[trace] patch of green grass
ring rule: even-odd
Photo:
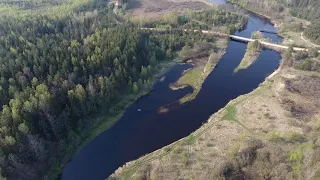
[[[203,79],[203,72],[202,74],[203,68],[199,67],[197,67],[188,71],[178,80],[178,84],[181,85],[189,85],[193,87],[194,88],[196,88],[201,80]]]
[[[189,152],[188,151],[184,151],[181,155],[181,162],[183,167],[188,167],[191,163],[190,157],[191,157]]]
[[[271,131],[267,133],[265,137],[266,137],[267,140],[274,142],[283,142],[290,143],[299,142],[301,143],[305,141],[305,135],[297,132],[288,132],[283,135],[279,132],[275,131]]]
[[[293,172],[296,176],[299,176],[301,169],[301,168],[303,164],[303,155],[302,151],[292,151],[290,152],[289,153],[289,159],[291,163],[291,165]]]
[[[173,87],[176,89],[180,89],[182,87],[190,86],[193,88],[193,92],[179,99],[179,103],[182,104],[191,101],[196,98],[201,89],[203,83],[207,77],[214,69],[221,57],[224,53],[227,45],[227,40],[225,39],[218,39],[213,46],[215,47],[219,47],[219,49],[217,53],[213,52],[213,48],[209,51],[213,53],[211,53],[206,63],[202,65],[198,65],[183,74],[176,83],[177,87]]]
[[[227,105],[225,108],[227,112],[224,116],[223,119],[231,121],[237,121],[236,116],[236,106],[234,105]]]
[[[275,131],[271,131],[267,133],[266,136],[265,136],[267,140],[274,142],[283,142],[285,140],[282,136],[280,132]]]
[[[179,101],[181,105],[182,104],[188,102],[194,99],[195,99],[198,94],[205,79],[205,76],[203,72],[203,68],[201,67],[197,67],[188,71],[179,79],[177,83],[180,86],[187,85],[191,86],[194,89],[192,93],[188,94],[180,99]]]
[[[235,157],[238,153],[240,149],[240,143],[236,143],[232,145],[231,145],[227,152],[227,154],[233,157]]]
[[[186,136],[185,142],[187,145],[191,145],[195,143],[196,141],[196,137],[192,134],[190,135],[187,137]]]
[[[284,137],[287,142],[301,142],[305,141],[305,135],[297,132],[288,132],[290,133],[286,133]]]
[[[301,172],[302,168],[304,165],[304,159],[306,154],[303,154],[309,151],[311,149],[313,149],[313,144],[311,143],[303,143],[295,148],[291,148],[293,149],[289,152],[288,157],[291,165],[292,171],[293,169],[293,174],[295,175],[297,179],[301,179]]]
[[[249,67],[256,61],[260,54],[260,51],[255,51],[249,50],[248,52],[247,50],[243,58],[240,63],[234,70],[235,73],[242,69],[247,69]]]
[[[196,98],[196,97],[200,91],[200,89],[194,89],[194,91],[192,93],[188,94],[180,99],[179,98],[179,103],[182,104],[186,103],[190,101],[191,101]]]

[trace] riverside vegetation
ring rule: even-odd
[[[290,1],[280,0],[260,0],[262,1],[254,0],[228,0],[228,2],[235,3],[248,9],[266,16],[272,19],[280,28],[279,34],[287,38],[293,40],[295,46],[315,47],[305,42],[301,39],[301,32],[303,32],[304,36],[310,41],[319,45],[320,43],[320,36],[319,23],[318,19],[320,18],[320,1],[314,0],[294,0]]]
[[[218,8],[214,8],[209,10],[195,11],[188,11],[179,15],[172,12],[165,13],[162,17],[157,20],[138,17],[138,19],[133,18],[132,21],[138,23],[140,26],[150,28],[169,29],[173,28],[194,29],[201,29],[206,30],[211,29],[222,32],[229,33],[233,33],[244,26],[247,21],[247,17],[239,14],[229,12],[223,9]],[[171,85],[171,88],[175,90],[190,86],[193,88],[193,92],[185,96],[178,100],[181,105],[194,99],[199,92],[205,79],[214,69],[219,60],[223,56],[228,40],[224,37],[219,37],[215,41],[207,42],[202,42],[192,45],[188,44],[181,49],[180,56],[183,62],[193,64],[193,67],[183,73],[177,82]],[[159,112],[167,112],[170,104],[160,107]]]
[[[258,40],[254,40],[256,41],[250,42],[248,43],[245,55],[244,56],[239,65],[235,68],[234,72],[238,72],[239,70],[248,68],[248,67],[254,63],[254,62],[258,57],[259,56],[262,49],[260,42]]]
[[[183,88],[187,86],[191,86],[193,88],[193,92],[186,95],[177,101],[181,104],[188,102],[196,98],[197,95],[201,89],[203,83],[209,74],[212,72],[222,56],[223,56],[228,40],[224,38],[220,38],[220,39],[213,43],[204,42],[196,44],[192,47],[188,46],[184,46],[181,51],[180,55],[186,63],[189,63],[193,65],[193,67],[185,71],[181,77],[175,83],[170,86],[171,89],[175,90]],[[164,107],[160,107],[160,111],[166,110],[168,109]]]
[[[70,159],[77,149],[89,140],[112,125],[119,117],[125,108],[139,96],[145,93],[155,79],[155,75],[174,63],[171,63],[183,46],[193,46],[197,42],[213,42],[214,38],[209,35],[173,30],[165,32],[146,32],[139,29],[134,22],[126,21],[118,22],[123,18],[113,12],[113,6],[102,0],[29,0],[25,1],[1,0],[0,9],[0,111],[0,161],[0,172],[1,178],[18,179],[37,179],[42,177],[52,179],[58,178],[62,168]],[[224,26],[227,31],[231,32],[237,27],[235,23],[244,17],[221,10],[215,10],[198,12],[194,14],[198,20],[204,20],[205,24],[212,23],[210,16],[218,17],[213,21],[217,26]],[[160,24],[166,26],[182,26],[190,24],[195,28],[199,22],[193,22],[185,16],[178,17],[178,25],[165,18]],[[123,7],[120,14],[125,13]],[[174,13],[169,15],[177,17]],[[208,68],[212,69],[211,64]]]
[[[320,135],[320,112],[319,108],[320,86],[319,55],[316,49],[310,48],[308,52],[294,52],[291,47],[282,54],[282,63],[278,70],[274,73],[254,91],[233,100],[224,108],[210,117],[207,123],[190,135],[165,147],[126,164],[108,178],[109,179],[226,179],[320,179]],[[284,1],[293,3],[292,6],[277,6],[280,0],[268,1],[250,1],[242,6],[249,7],[256,6],[271,14],[274,7],[281,8],[288,8],[299,13],[290,13],[299,17],[308,17],[308,20],[315,20],[314,16],[320,11],[316,10],[318,1]],[[301,7],[308,7],[310,13]]]
[[[174,143],[136,160],[128,163],[113,174],[107,179],[170,179],[174,177],[184,179],[262,179],[266,178],[273,179],[320,179],[320,173],[320,137],[320,113],[319,108],[320,74],[317,70],[310,68],[303,68],[304,70],[299,70],[300,64],[308,60],[312,62],[312,67],[317,66],[319,56],[315,54],[308,54],[304,57],[290,49],[283,53],[283,58],[281,68],[264,82],[254,91],[230,101],[228,105],[210,117],[207,123],[190,135]]]

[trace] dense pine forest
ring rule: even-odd
[[[18,179],[37,179],[48,173],[49,167],[59,166],[60,160],[52,158],[71,153],[66,151],[67,147],[72,146],[75,150],[86,136],[84,131],[96,123],[91,117],[97,115],[102,110],[111,115],[116,114],[118,109],[123,109],[123,107],[113,107],[127,94],[138,94],[140,89],[150,82],[155,73],[159,70],[159,62],[172,59],[176,56],[176,52],[184,46],[200,41],[215,41],[211,36],[179,30],[173,30],[166,32],[143,32],[133,24],[127,22],[119,23],[111,5],[105,0],[0,0],[0,143],[1,149],[0,158],[1,178]],[[230,15],[233,21],[223,22],[229,25],[238,19]],[[50,175],[45,178],[58,178]]]

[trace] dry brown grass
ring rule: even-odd
[[[304,72],[286,68],[265,82],[257,89],[249,94],[241,96],[229,103],[227,107],[214,114],[203,126],[191,135],[175,143],[130,163],[110,177],[120,179],[173,179],[236,179],[315,179],[320,177],[320,109],[315,110],[302,121],[299,116],[294,116],[290,110],[282,103],[283,99],[293,100],[296,104],[308,109],[303,102],[308,101],[310,105],[316,106],[317,101],[310,101],[310,98],[319,99],[318,84],[314,89],[305,87],[313,87],[314,81],[313,76]]]
[[[199,0],[192,0],[194,1],[186,0],[133,0],[131,3],[131,9],[132,15],[142,17],[149,17],[147,18],[154,17],[158,17],[166,12],[181,12],[189,9],[196,10],[207,9],[211,8],[210,4],[205,1]]]

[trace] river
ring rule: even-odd
[[[101,180],[106,178],[110,175],[118,168],[122,166],[127,162],[138,158],[146,154],[165,146],[186,136],[197,129],[208,120],[209,116],[213,114],[223,107],[231,100],[239,96],[250,92],[257,87],[270,74],[278,67],[281,57],[279,53],[271,50],[263,50],[256,62],[247,69],[241,70],[236,73],[233,72],[240,62],[246,50],[246,44],[234,41],[230,41],[225,54],[219,62],[215,69],[206,79],[201,90],[196,98],[192,101],[183,105],[174,104],[170,106],[170,111],[165,114],[159,114],[157,110],[160,107],[176,100],[193,91],[191,87],[176,91],[171,90],[168,86],[179,78],[184,70],[191,66],[187,64],[179,64],[175,66],[165,74],[165,80],[161,82],[160,80],[155,84],[151,93],[142,97],[135,103],[128,108],[121,119],[111,128],[98,136],[90,142],[82,149],[78,152],[64,169],[61,179],[66,180]],[[241,31],[236,32],[236,35],[250,37],[252,32],[261,29],[276,30],[269,21],[258,16],[250,14],[248,23],[245,28]],[[270,37],[273,42],[279,42],[283,39],[274,34],[265,34],[265,36]],[[217,0],[221,5],[226,2],[222,0]]]

